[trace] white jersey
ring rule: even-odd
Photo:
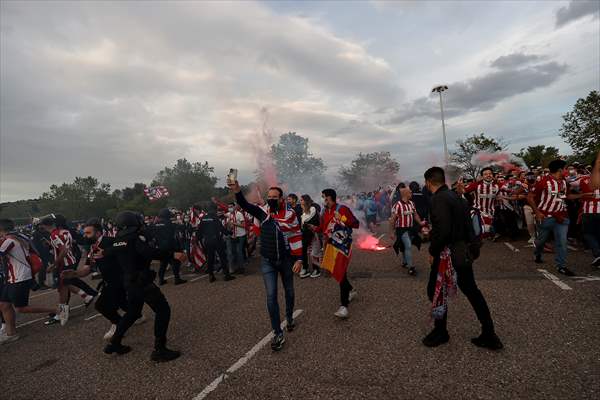
[[[32,275],[31,268],[28,262],[29,250],[24,248],[17,239],[10,237],[6,237],[0,244],[0,254],[6,256],[7,270],[7,281],[9,284],[16,283],[32,279]]]

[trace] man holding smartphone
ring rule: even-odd
[[[236,202],[240,207],[259,220],[261,225],[260,238],[261,267],[267,296],[267,306],[274,335],[271,345],[272,351],[278,351],[282,349],[285,341],[280,322],[280,313],[277,294],[277,277],[281,274],[285,292],[287,331],[291,332],[296,327],[293,319],[294,299],[293,272],[299,272],[302,266],[302,237],[299,223],[294,211],[286,206],[282,189],[278,187],[271,187],[268,191],[267,207],[263,208],[249,203],[244,196],[237,181],[232,181],[228,175],[228,185],[236,198]]]

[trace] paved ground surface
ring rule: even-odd
[[[273,354],[267,344],[206,396],[211,399],[464,399],[600,399],[600,279],[600,273],[589,266],[591,256],[581,250],[568,255],[575,272],[589,279],[560,278],[571,290],[562,289],[537,270],[542,268],[555,275],[551,255],[546,255],[544,267],[532,263],[531,249],[516,241],[515,252],[503,243],[487,243],[475,267],[478,283],[488,301],[505,349],[497,354],[472,346],[469,339],[479,333],[478,323],[464,295],[451,299],[449,319],[450,343],[437,349],[424,348],[419,341],[430,328],[426,295],[426,248],[415,256],[419,271],[416,277],[407,276],[391,250],[374,253],[355,249],[351,278],[360,295],[350,306],[350,319],[341,322],[332,315],[339,305],[339,288],[332,278],[295,280],[297,309],[302,309],[296,332],[288,334],[285,349]],[[176,287],[170,283],[163,288],[173,310],[170,337],[171,347],[183,350],[183,357],[171,363],[158,365],[149,360],[152,344],[152,321],[132,328],[124,342],[132,346],[134,351],[123,357],[104,355],[102,336],[110,324],[92,310],[75,309],[67,326],[45,326],[38,316],[19,316],[21,341],[0,347],[0,399],[70,399],[74,398],[131,399],[193,399],[240,359],[268,334],[269,326],[262,280],[254,258],[246,275],[234,281],[209,284],[205,276],[189,276],[196,281]],[[49,305],[56,301],[56,293],[37,292],[31,303]]]

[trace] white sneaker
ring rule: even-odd
[[[307,270],[303,268],[300,272],[299,277],[302,279],[309,277],[311,275]]]
[[[4,335],[5,333],[5,325],[6,324],[2,323],[0,329],[0,335]]]
[[[354,289],[352,289],[349,294],[349,302],[351,302],[358,297],[358,292]]]
[[[321,276],[321,274],[320,270],[313,270],[312,274],[309,276],[312,278],[317,278]]]
[[[147,318],[143,313],[142,316],[135,321],[134,324],[135,325],[139,325],[145,323],[147,320]]]
[[[116,331],[116,327],[118,327],[114,324],[112,324],[110,328],[105,334],[103,337],[104,340],[109,341],[111,340],[114,335]]]
[[[64,304],[60,304],[59,307],[59,312],[58,316],[60,321],[61,326],[65,326],[69,318],[69,311],[70,309],[69,305]]]
[[[18,334],[13,334],[15,335],[9,336],[4,334],[0,336],[0,345],[6,344],[19,340],[19,338],[20,338]]]
[[[535,237],[534,239],[533,237],[529,239],[528,244],[533,245],[535,245]]]
[[[347,307],[341,306],[340,307],[334,314],[337,317],[341,319],[345,319],[348,318],[348,311]]]

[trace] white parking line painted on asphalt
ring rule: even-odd
[[[511,244],[507,242],[504,242],[504,243],[511,251],[516,252],[520,252],[520,250],[516,248]]]
[[[102,314],[96,313],[98,314],[95,314],[89,317],[85,318],[85,321],[88,321],[93,319],[101,315]]]
[[[238,370],[244,365],[265,346],[268,344],[273,337],[273,332],[270,332],[254,346],[242,357],[222,374],[215,379],[198,394],[193,400],[200,400],[204,399],[213,391],[231,374]],[[293,313],[293,317],[297,318],[304,310],[297,310]],[[284,329],[287,324],[287,320],[281,323],[281,328]]]
[[[562,281],[556,276],[548,272],[547,270],[543,269],[538,269],[538,271],[542,273],[545,277],[551,281],[559,287],[564,290],[572,290],[572,288]]]
[[[46,320],[48,319],[47,315],[46,317],[39,318],[31,321],[26,322],[17,326],[17,328],[27,326],[40,321]],[[84,304],[80,304],[80,305],[70,308],[70,312],[71,311],[84,307]]]
[[[203,275],[190,280],[190,282],[194,282],[200,279],[208,277],[208,274]]]

